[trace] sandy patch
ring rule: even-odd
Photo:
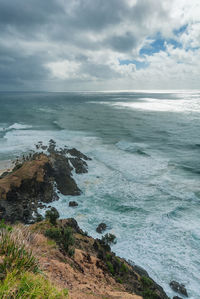
[[[3,175],[1,174],[7,171],[11,171],[13,169],[14,165],[11,160],[3,160],[1,161],[0,162],[0,175]]]

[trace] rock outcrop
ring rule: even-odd
[[[55,186],[56,186],[58,191],[64,195],[72,195],[76,196],[81,194],[81,190],[78,187],[73,177],[72,172],[73,168],[78,173],[85,173],[87,170],[87,163],[82,159],[90,159],[78,151],[74,149],[71,150],[65,149],[56,150],[55,143],[52,139],[46,152],[36,153],[27,157],[23,157],[23,160],[17,163],[16,167],[9,173],[3,174],[0,180],[0,219],[4,219],[13,223],[16,221],[20,221],[26,223],[34,222],[37,218],[38,214],[37,209],[43,207],[45,202],[46,204],[58,199]],[[37,145],[37,149],[44,148],[42,144]],[[71,164],[71,160],[75,158],[76,163]],[[70,157],[67,157],[67,153],[69,150]],[[75,157],[71,158],[73,154]]]
[[[178,293],[187,297],[188,297],[188,294],[184,284],[181,284],[175,281],[171,281],[170,284],[170,286],[173,290],[174,291]]]
[[[107,229],[107,225],[105,223],[101,223],[97,226],[96,231],[97,232],[101,234]]]

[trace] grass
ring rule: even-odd
[[[3,278],[10,270],[10,272],[14,271],[17,273],[15,274],[20,273],[24,271],[31,271],[35,273],[39,270],[37,261],[33,255],[30,249],[26,249],[26,248],[25,244],[19,245],[16,240],[16,235],[15,237],[12,231],[13,230],[7,230],[6,228],[2,228],[0,232],[0,255],[3,256],[2,262],[0,264],[0,270],[1,278]]]
[[[8,226],[3,223],[0,223],[0,299],[19,299],[23,298],[38,299],[61,299],[68,298],[68,290],[60,290],[53,286],[49,280],[44,277],[39,268],[39,265],[37,260],[32,253],[30,243],[34,240],[33,236],[26,227],[19,226],[13,227]]]
[[[5,299],[9,298],[16,299],[21,299],[26,298],[33,299],[37,298],[38,299],[61,299],[68,298],[68,291],[64,289],[65,290],[59,290],[50,283],[43,275],[39,274],[35,275],[35,274],[29,272],[25,272],[19,275],[14,271],[7,275],[4,281],[0,283],[0,298]]]

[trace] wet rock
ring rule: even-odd
[[[91,160],[92,159],[88,157],[76,149],[74,148],[67,150],[67,154],[68,153],[72,156],[74,156],[80,159],[83,159],[87,161],[87,160]]]
[[[69,207],[74,207],[78,206],[78,203],[75,201],[70,201],[69,203]]]
[[[173,299],[184,299],[178,296],[174,296]]]
[[[69,158],[69,160],[75,169],[75,172],[78,174],[87,173],[88,171],[87,163],[83,160],[79,158]]]
[[[181,284],[175,281],[171,281],[170,284],[169,284],[173,291],[174,291],[187,297],[188,297],[187,291],[184,284]]]
[[[107,229],[107,225],[105,223],[101,223],[97,226],[96,231],[101,234]]]
[[[68,159],[64,156],[58,153],[53,152],[50,156],[50,160],[52,167],[52,174],[55,179],[57,186],[58,190],[64,195],[80,195],[81,191],[78,187],[75,181],[72,177],[72,173],[71,173],[73,169],[70,165]]]

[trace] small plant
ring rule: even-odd
[[[145,287],[151,287],[153,284],[153,282],[149,277],[145,276],[141,276],[141,280],[142,282]]]
[[[53,227],[51,228],[46,230],[45,232],[45,236],[54,240],[59,243],[62,238],[61,229],[57,227]]]
[[[123,282],[121,278],[119,277],[117,277],[116,280],[118,283],[122,284]]]
[[[5,223],[4,219],[3,218],[0,222],[0,230],[12,231],[12,227],[6,224]]]
[[[11,271],[15,270],[18,274],[24,271],[31,271],[35,273],[39,270],[37,262],[31,251],[26,250],[24,245],[21,246],[15,242],[12,238],[11,232],[9,231],[1,231],[0,236],[0,255],[4,256],[3,261],[0,265],[0,268],[1,278],[5,278],[7,271]]]
[[[126,264],[124,263],[122,263],[120,270],[120,272],[125,272],[123,273],[128,272],[128,268]]]
[[[65,251],[68,252],[69,255],[72,256],[74,255],[74,250],[70,247],[73,246],[75,241],[74,242],[73,232],[72,234],[72,229],[69,227],[65,227],[67,228],[64,228],[63,232],[63,236],[62,243]]]
[[[59,214],[59,213],[56,208],[52,207],[51,209],[46,211],[45,216],[45,218],[49,220],[52,225],[56,225],[56,222],[60,215]]]
[[[116,238],[117,237],[113,234],[107,233],[107,234],[103,236],[101,240],[104,244],[105,245],[111,246],[109,245],[114,244],[115,244],[117,243]]]
[[[45,236],[46,236],[56,241],[59,246],[70,256],[73,256],[75,251],[74,252],[74,248],[71,247],[74,245],[74,239],[72,229],[69,227],[62,228],[58,227],[53,227],[47,230],[46,229]]]
[[[112,264],[110,261],[107,261],[106,263],[111,274],[114,275],[115,272]]]
[[[142,292],[142,294],[143,298],[146,299],[158,299],[161,297],[154,292],[154,291],[148,289]]]

